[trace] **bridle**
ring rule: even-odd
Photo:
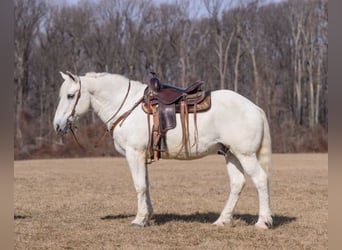
[[[76,107],[78,103],[81,96],[81,80],[78,76],[79,88],[79,89],[77,93],[76,100],[73,107],[71,114],[68,116],[67,121],[67,122],[71,123],[71,119],[69,118],[72,118],[72,121],[75,117]]]
[[[73,126],[72,121],[73,121],[75,117],[76,109],[78,103],[81,96],[81,80],[78,76],[79,87],[79,91],[77,93],[76,100],[72,109],[71,113],[67,119],[67,124],[68,128],[71,132],[75,141],[78,145],[79,146],[84,149],[84,148],[80,143],[76,136],[75,131],[74,133]],[[110,127],[110,129],[105,132],[103,136],[99,139],[97,143],[95,143],[95,147],[97,147],[100,142],[109,131],[112,135],[114,130],[114,129],[118,123],[122,123],[125,118],[134,110],[143,99],[144,98],[141,98],[135,103],[133,107],[124,113],[115,120]],[[118,108],[114,113],[105,123],[106,124],[110,122],[111,120],[115,118],[120,111],[124,105],[126,101],[130,91],[131,87],[131,79],[130,81],[129,79],[128,88],[125,95],[123,100]]]
[[[77,138],[75,133],[73,129],[73,125],[72,121],[75,119],[76,107],[78,103],[81,96],[81,80],[77,75],[79,84],[79,89],[77,93],[76,100],[74,104],[73,108],[70,115],[68,116],[67,120],[67,124],[68,128],[71,132],[75,141],[78,145],[79,146],[83,149],[85,148],[82,146]]]

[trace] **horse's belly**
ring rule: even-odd
[[[196,144],[191,147],[187,148],[183,147],[167,149],[163,152],[161,154],[161,158],[164,159],[172,159],[185,160],[189,160],[198,159],[206,156],[212,154],[216,154],[219,149],[221,149],[222,146],[218,144],[215,144],[208,147],[196,147]]]

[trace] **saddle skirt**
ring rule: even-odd
[[[188,95],[187,94],[187,98],[188,112],[190,113],[206,111],[211,108],[211,95],[210,91],[202,91],[194,94]],[[172,107],[174,103],[175,109],[175,113],[180,113],[180,101],[173,102],[169,102],[167,98],[166,101],[162,101],[155,97],[151,97],[150,103],[145,99],[147,99],[146,95],[142,104],[142,108],[145,113],[149,113],[152,114],[153,112],[151,108],[149,107],[152,105],[167,106],[171,105]]]

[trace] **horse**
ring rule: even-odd
[[[211,106],[209,110],[197,113],[197,133],[196,144],[194,136],[190,135],[190,147],[189,152],[185,152],[181,142],[182,132],[179,114],[177,114],[177,126],[167,132],[167,158],[171,159],[188,160],[197,159],[210,154],[215,154],[219,151],[223,151],[230,183],[230,191],[228,199],[222,211],[213,225],[222,226],[231,224],[233,216],[233,211],[246,181],[245,174],[249,175],[257,190],[259,206],[258,217],[255,227],[259,229],[270,229],[273,221],[270,206],[269,186],[272,150],[269,125],[265,114],[263,110],[245,97],[231,90],[222,89],[211,91]],[[137,213],[131,225],[143,227],[150,225],[153,210],[149,192],[148,166],[146,158],[146,150],[148,146],[149,134],[151,124],[147,122],[146,113],[136,103],[143,95],[147,85],[143,83],[118,74],[89,72],[82,76],[75,75],[69,72],[60,72],[63,79],[59,94],[59,100],[53,122],[54,130],[60,135],[66,134],[74,122],[91,108],[105,124],[109,130],[126,111],[130,112],[112,132],[115,149],[126,158],[130,170],[137,196]],[[189,113],[189,129],[194,130],[194,122]]]

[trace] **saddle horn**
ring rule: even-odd
[[[161,87],[161,84],[158,78],[157,79],[157,74],[154,72],[149,72],[151,73],[153,77],[150,80],[149,86],[152,90],[156,92],[160,91]]]

